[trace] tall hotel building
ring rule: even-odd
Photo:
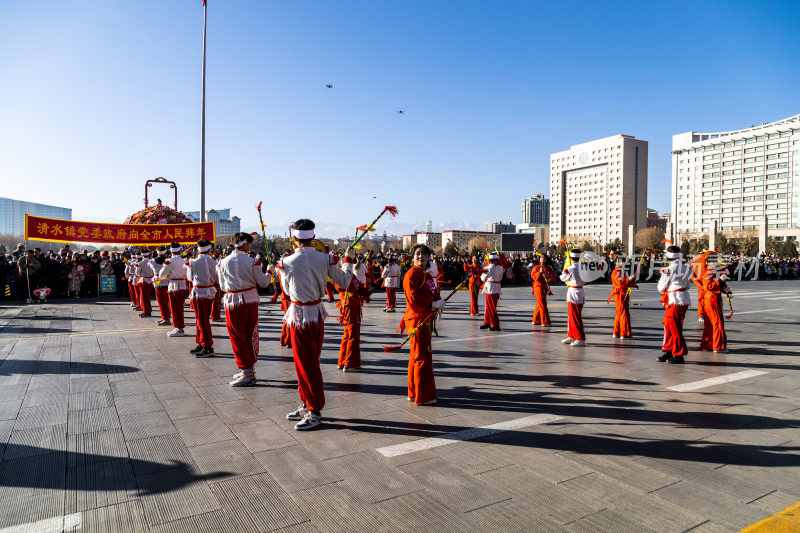
[[[572,146],[569,150],[551,154],[550,159],[551,172],[550,199],[550,240],[556,242],[565,235],[606,243],[618,238],[626,245],[628,241],[628,225],[634,225],[634,232],[647,227],[647,205],[648,142],[626,135],[616,135],[609,137]]]
[[[787,229],[773,233],[797,235],[797,231],[788,231],[800,227],[800,214],[798,210],[798,195],[800,189],[800,114],[788,119],[735,131],[712,133],[687,132],[673,136],[671,214],[677,235],[689,233],[708,233],[716,220],[720,231],[759,229],[763,216],[767,215],[769,229]]]

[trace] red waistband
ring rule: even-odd
[[[491,283],[501,283],[501,281],[499,281],[487,280]]]
[[[193,285],[194,288],[208,288],[215,287],[215,285],[211,284],[213,285]]]
[[[319,304],[322,300],[321,299],[317,299],[317,300],[309,302],[303,302],[291,301],[292,304],[302,306],[310,306]]]
[[[583,286],[572,286],[568,285],[569,288],[577,289],[578,288],[583,288]]]
[[[669,291],[665,291],[668,293],[681,292],[689,290],[686,288],[680,288],[678,289]]]
[[[226,291],[226,294],[232,294],[244,292],[254,289],[257,287],[253,286],[248,288],[238,290],[230,291]]]

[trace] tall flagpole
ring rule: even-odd
[[[201,187],[200,210],[201,223],[206,221],[205,198],[205,97],[206,75],[206,32],[207,10],[207,0],[203,0],[204,14],[203,37],[202,77],[201,113]]]

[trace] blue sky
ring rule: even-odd
[[[521,198],[540,190],[549,196],[548,154],[588,140],[623,133],[649,141],[649,207],[668,211],[671,135],[686,131],[725,131],[800,114],[800,5],[796,2],[585,2],[393,1],[295,2],[209,0],[207,107],[207,207],[232,207],[250,231],[257,225],[255,202],[264,199],[267,230],[279,234],[291,219],[310,217],[335,234],[371,220],[385,203],[398,205],[401,215],[381,228],[401,234],[431,218],[435,224],[479,228],[485,220],[519,220]],[[200,76],[203,9],[200,0],[4,0],[0,4],[0,195],[73,208],[74,219],[117,221],[142,207],[144,180],[161,175],[178,181],[180,209],[199,209],[200,139]],[[152,197],[172,198],[167,190],[153,189]]]

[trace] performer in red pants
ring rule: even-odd
[[[625,258],[619,255],[616,260],[616,265],[611,274],[610,279],[613,287],[607,303],[613,299],[615,303],[615,315],[612,333],[612,338],[629,338],[632,336],[629,306],[630,298],[630,288],[638,288],[634,276],[625,276],[624,272]]]
[[[662,347],[662,354],[657,361],[673,364],[681,364],[685,362],[684,357],[687,352],[687,346],[682,332],[684,319],[690,302],[688,287],[692,273],[691,267],[682,263],[682,255],[678,246],[669,246],[664,255],[671,263],[661,271],[661,277],[658,283],[658,289],[662,296],[661,301],[665,306],[664,325],[664,341]]]
[[[539,256],[539,264],[535,265],[531,270],[531,274],[533,294],[536,298],[536,303],[533,314],[532,320],[532,324],[543,326],[550,326],[551,322],[547,306],[547,296],[553,294],[550,290],[549,284],[557,281],[555,273],[550,265],[549,257],[541,254]]]
[[[216,291],[217,276],[216,261],[209,255],[213,244],[205,238],[197,242],[198,257],[188,262],[187,269],[187,277],[192,285],[190,296],[190,304],[196,318],[196,333],[195,340],[198,346],[189,351],[199,357],[214,357],[213,341],[210,322],[211,311]]]

